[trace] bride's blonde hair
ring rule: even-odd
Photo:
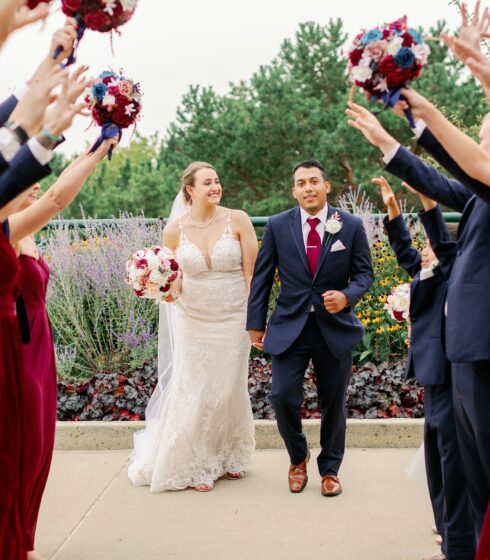
[[[195,161],[190,164],[184,171],[181,180],[181,186],[184,197],[187,203],[191,203],[191,197],[187,190],[187,186],[194,187],[195,183],[195,176],[198,171],[202,169],[211,169],[216,172],[216,169],[210,164],[206,162],[199,161]]]

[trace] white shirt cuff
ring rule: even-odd
[[[19,142],[15,134],[7,128],[3,127],[0,130],[0,152],[2,156],[6,162],[10,162],[21,147]]]
[[[434,273],[433,268],[428,268],[426,269],[421,269],[420,274],[420,281],[422,281],[433,277],[434,275]]]
[[[41,145],[39,141],[35,137],[28,140],[27,144],[32,153],[39,163],[44,166],[48,164],[51,160],[53,156],[53,151],[49,150]]]
[[[418,120],[414,129],[413,130],[416,137],[419,138],[427,127],[426,122],[421,119],[419,120]]]
[[[383,161],[385,165],[388,165],[395,156],[397,153],[400,147],[400,144],[397,144],[391,151],[383,156]]]
[[[29,86],[26,84],[23,85],[14,89],[13,94],[17,99],[19,101],[22,99],[29,89]]]

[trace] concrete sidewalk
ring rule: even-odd
[[[211,494],[200,494],[192,490],[172,493],[151,494],[147,488],[132,488],[126,474],[128,451],[56,451],[38,529],[38,551],[46,557],[58,560],[316,560],[416,560],[439,552],[430,529],[433,522],[427,491],[422,483],[406,479],[405,468],[414,454],[415,449],[347,449],[341,474],[345,492],[337,498],[323,498],[320,493],[320,479],[313,458],[310,464],[310,481],[301,495],[289,494],[286,479],[288,460],[284,450],[258,450],[248,476],[242,481],[219,481]]]

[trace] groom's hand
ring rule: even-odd
[[[349,305],[349,301],[347,297],[343,292],[332,290],[325,292],[322,296],[324,300],[324,304],[326,309],[329,313],[334,314],[339,312]]]
[[[263,350],[263,342],[265,334],[265,331],[259,330],[253,330],[253,329],[248,331],[249,333],[250,338],[252,346],[260,350]]]

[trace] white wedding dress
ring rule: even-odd
[[[188,239],[180,222],[180,242],[175,254],[184,274],[181,294],[175,305],[175,329],[180,343],[176,347],[175,366],[158,419],[151,428],[137,434],[128,475],[134,485],[149,485],[152,492],[181,489],[202,484],[211,484],[225,473],[247,471],[255,447],[253,417],[248,392],[248,366],[250,343],[245,327],[246,321],[247,289],[243,273],[241,245],[232,233],[230,213],[228,215],[226,229],[212,250],[209,267],[201,250]]]

